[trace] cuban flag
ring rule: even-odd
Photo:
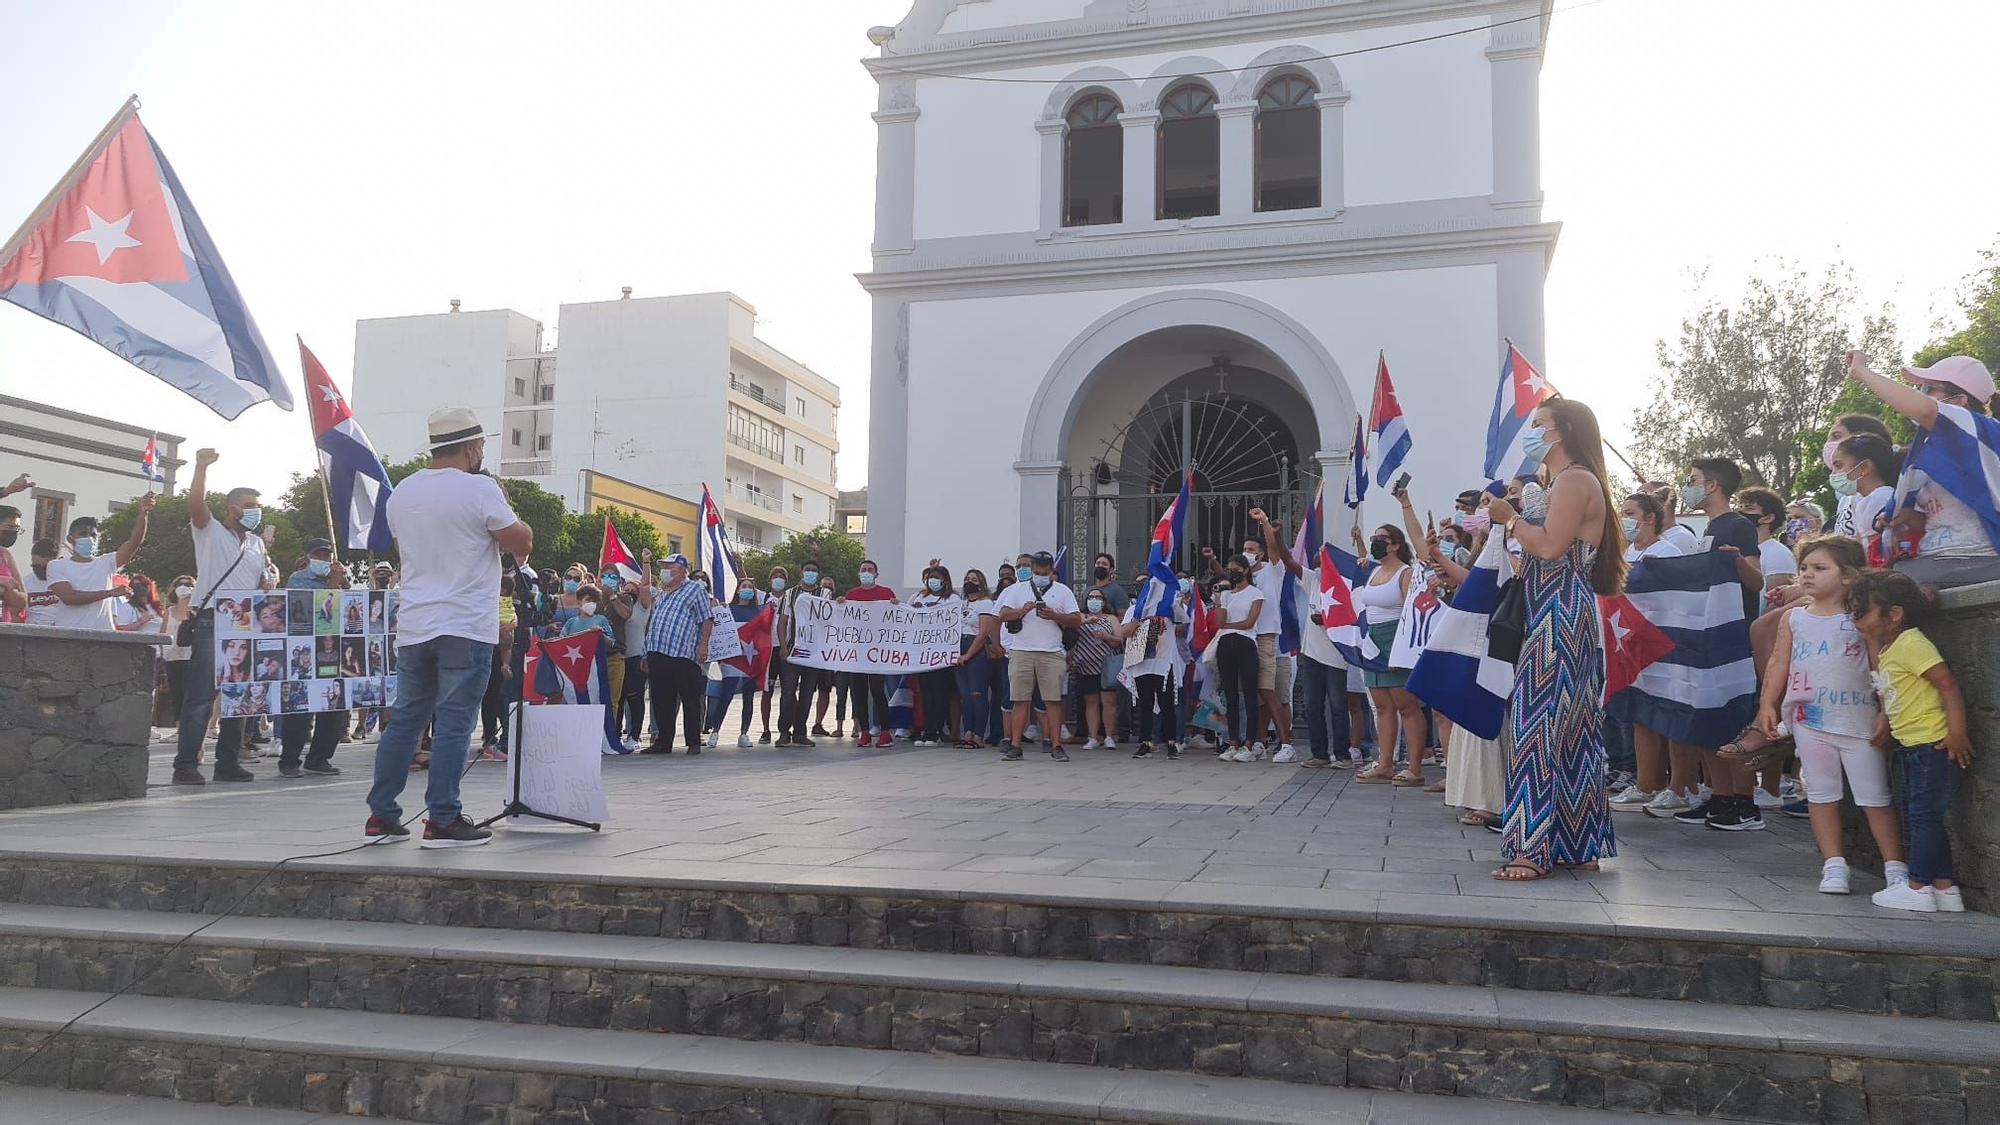
[[[156,436],[150,436],[142,455],[140,465],[142,473],[148,480],[157,483],[164,482],[164,475],[157,446]]]
[[[299,348],[314,437],[334,527],[332,536],[343,548],[385,554],[393,549],[393,539],[385,512],[392,490],[386,468],[323,366],[300,339]]]
[[[1915,506],[1915,491],[1927,478],[1978,515],[1990,543],[2000,551],[2000,421],[1950,404],[1939,404],[1936,422],[1930,431],[1919,430],[1913,440],[1897,490],[1900,507]]]
[[[1380,652],[1369,634],[1353,595],[1354,576],[1360,571],[1355,557],[1329,544],[1322,544],[1317,571],[1319,588],[1316,607],[1327,635],[1349,666],[1380,671],[1387,669],[1386,654]]]
[[[1357,415],[1351,453],[1351,470],[1344,484],[1344,503],[1350,509],[1359,509],[1366,494],[1368,483],[1367,466],[1367,451],[1363,418]]]
[[[1172,567],[1184,540],[1185,519],[1190,503],[1192,472],[1185,473],[1180,491],[1157,522],[1153,532],[1145,571],[1146,581],[1131,611],[1140,618],[1171,616],[1178,589],[1178,576]]]
[[[1756,709],[1756,674],[1734,554],[1713,551],[1680,557],[1640,559],[1627,576],[1624,599],[1672,644],[1670,651],[1639,670],[1631,686],[1610,697],[1606,708],[1614,717],[1641,725],[1669,739],[1704,748],[1721,747],[1749,723]]]
[[[593,628],[570,636],[547,639],[532,636],[523,663],[522,701],[526,704],[604,705],[609,701],[609,679],[601,631]],[[599,749],[605,754],[629,754],[633,749],[625,745],[612,708],[605,706],[604,738]]]
[[[720,662],[726,667],[756,682],[760,690],[767,688],[769,668],[774,648],[776,604],[767,601],[753,618],[738,625],[737,632],[743,651],[739,656]]]
[[[725,541],[723,516],[708,487],[704,482],[702,500],[702,527],[698,537],[696,566],[707,575],[712,594],[720,602],[727,604],[732,596],[740,574]]]
[[[1325,545],[1323,500],[1324,488],[1323,483],[1302,517],[1291,551],[1291,558],[1301,569],[1316,565],[1319,549]],[[1296,656],[1301,648],[1302,624],[1299,612],[1300,587],[1298,578],[1288,566],[1283,578],[1281,592],[1279,648],[1285,654]]]
[[[1483,473],[1490,480],[1504,481],[1532,473],[1534,467],[1528,460],[1521,444],[1533,410],[1543,402],[1556,396],[1557,392],[1509,340],[1487,432]]]
[[[1513,574],[1514,564],[1501,535],[1492,535],[1451,603],[1438,606],[1426,646],[1413,665],[1406,690],[1480,739],[1498,739],[1515,680],[1515,665],[1489,656],[1487,628],[1504,583]]]
[[[78,332],[228,418],[265,399],[291,410],[291,394],[220,256],[170,165],[138,119],[136,98],[128,102],[47,201],[0,251],[0,297]]]
[[[624,545],[608,511],[605,517],[603,540],[598,568],[599,574],[615,571],[625,583],[637,583],[642,575],[640,562]]]
[[[1651,623],[1626,595],[1621,595],[1599,598],[1600,617],[1603,625],[1603,649],[1606,665],[1604,691],[1607,700],[1636,682],[1641,672],[1673,650],[1673,640]]]
[[[1205,603],[1201,584],[1197,582],[1192,590],[1189,607],[1189,658],[1193,665],[1192,692],[1197,699],[1201,697],[1206,665],[1204,657],[1211,646],[1216,632],[1213,612]]]
[[[1375,473],[1375,484],[1388,487],[1394,474],[1403,464],[1413,445],[1406,421],[1393,388],[1385,356],[1378,352],[1378,368],[1369,424],[1369,429],[1379,461]]]

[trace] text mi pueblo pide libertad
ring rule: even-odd
[[[808,654],[803,662],[829,667],[928,669],[948,666],[957,660],[964,611],[958,606],[918,608],[887,602],[843,602],[801,597],[796,605],[799,627],[796,648]]]

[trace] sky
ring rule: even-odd
[[[901,19],[908,0],[776,0],[668,5],[96,3],[83,20],[65,8],[0,0],[15,88],[36,92],[0,118],[0,234],[24,219],[130,92],[221,249],[274,352],[297,386],[296,332],[346,386],[357,318],[510,306],[553,326],[566,301],[732,289],[758,307],[760,336],[842,386],[840,482],[855,488],[867,472],[868,306],[854,274],[868,269],[873,213],[875,85],[860,65],[868,25]],[[1546,287],[1550,380],[1596,407],[1611,441],[1622,442],[1657,370],[1653,352],[1705,295],[1730,300],[1755,271],[1846,262],[1870,306],[1893,304],[1912,350],[1954,313],[1956,292],[2000,234],[2000,153],[1980,135],[1992,103],[1990,44],[2000,40],[2000,5],[1980,0],[1888,4],[1847,0],[1559,0],[1542,75],[1544,216],[1564,224]],[[158,429],[222,451],[219,480],[277,490],[312,460],[307,416],[258,405],[233,424],[59,326],[0,305],[0,391]]]

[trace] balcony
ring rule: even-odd
[[[779,414],[786,414],[787,410],[781,399],[756,388],[747,382],[732,375],[730,379],[730,388],[739,392]]]
[[[733,482],[726,486],[725,493],[727,497],[772,512],[782,512],[782,505],[778,497],[756,490],[747,489]]]
[[[749,438],[734,433],[730,433],[725,436],[729,442],[780,464],[784,464],[784,458],[781,450],[761,445]]]

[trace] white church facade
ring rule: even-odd
[[[869,549],[890,577],[907,582],[932,555],[987,567],[1020,551],[1068,546],[1078,566],[1095,550],[1114,550],[1127,575],[1139,564],[1153,521],[1189,465],[1195,473],[1194,543],[1231,541],[1254,503],[1293,513],[1319,478],[1327,479],[1331,525],[1359,411],[1367,411],[1379,353],[1387,359],[1416,445],[1409,463],[1420,497],[1442,500],[1475,480],[1505,338],[1538,363],[1543,353],[1543,282],[1560,227],[1541,216],[1538,85],[1550,0],[918,0],[900,24],[870,31],[881,52],[866,61],[880,86],[874,267],[860,279],[872,297]]]

